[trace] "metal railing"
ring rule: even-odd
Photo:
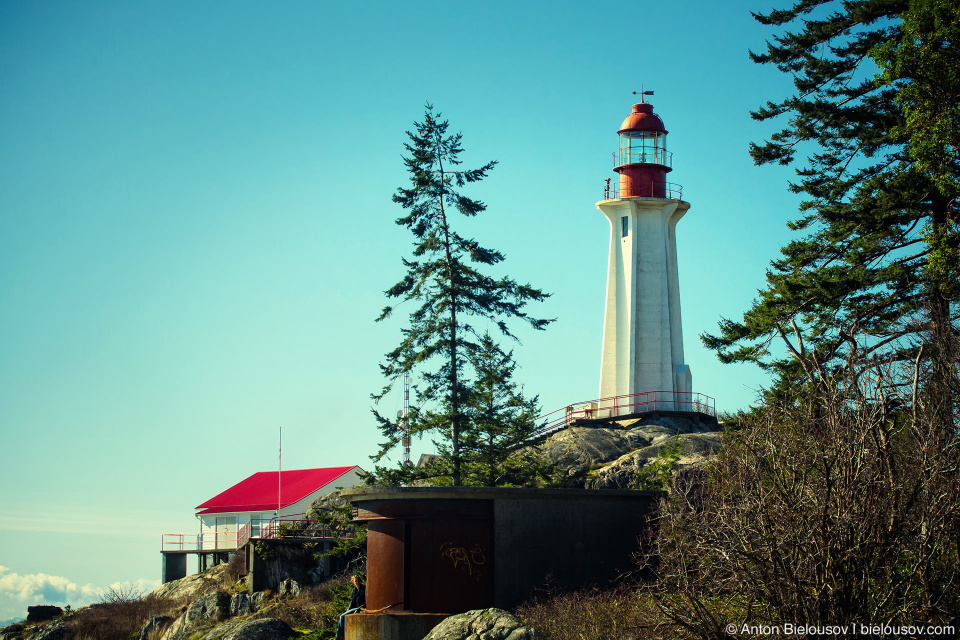
[[[279,518],[272,518],[261,532],[261,539],[274,539],[278,538],[291,539],[317,539],[352,538],[356,536],[356,531],[354,527],[345,527],[341,529],[333,529],[326,527],[311,526],[310,520],[303,513]]]
[[[659,199],[682,200],[682,185],[668,182],[654,182],[646,184],[636,184],[632,185],[630,194],[625,193],[622,197],[632,197],[648,199]],[[607,178],[605,182],[604,195],[604,200],[616,199],[621,197],[620,192],[620,187],[619,183],[611,183],[611,179]]]
[[[715,399],[700,393],[693,393],[665,391],[651,391],[634,394],[620,395],[574,403],[540,416],[537,421],[544,421],[542,426],[530,435],[528,439],[537,438],[559,430],[578,420],[588,420],[621,416],[654,411],[677,411],[694,412],[716,417]]]
[[[269,519],[257,518],[253,518],[238,529],[237,542],[237,548],[240,548],[252,538],[260,538],[262,532],[264,527],[264,522],[269,523]]]
[[[652,146],[648,146],[638,147],[633,146],[629,147],[620,147],[618,151],[613,153],[613,162],[615,168],[625,165],[632,164],[654,164],[664,166],[672,169],[672,153],[660,147]]]
[[[194,533],[186,534],[162,534],[161,551],[188,551],[193,552],[212,551],[227,551],[239,549],[252,539],[316,539],[353,538],[356,534],[355,529],[351,527],[340,529],[313,526],[305,514],[301,513],[269,518],[255,518],[244,524],[235,532]]]
[[[188,534],[162,534],[161,551],[210,551],[233,550],[237,548],[237,532],[217,532],[201,534],[196,533]]]

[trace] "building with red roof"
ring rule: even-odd
[[[196,515],[200,522],[200,528],[197,547],[201,549],[220,550],[237,548],[238,532],[245,529],[241,538],[260,538],[260,530],[273,518],[288,518],[305,513],[313,501],[337,489],[351,487],[361,483],[363,471],[358,465],[350,466],[292,470],[257,472],[197,506]]]
[[[361,484],[365,473],[358,465],[349,466],[264,472],[255,473],[197,506],[196,515],[199,521],[199,533],[179,533],[163,534],[161,539],[162,579],[164,583],[185,577],[187,554],[198,556],[198,570],[202,572],[214,564],[224,562],[251,539],[276,537],[284,524],[296,526],[313,502],[329,493]]]

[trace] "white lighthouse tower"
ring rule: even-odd
[[[692,383],[690,369],[684,362],[675,227],[691,205],[681,200],[681,186],[666,182],[666,174],[672,170],[672,154],[666,150],[667,131],[651,105],[640,100],[619,128],[619,149],[615,154],[614,169],[619,175],[619,184],[611,187],[609,178],[605,199],[595,205],[609,221],[611,229],[600,381],[600,416],[624,415],[651,410],[690,410]]]

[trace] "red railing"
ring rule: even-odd
[[[659,199],[682,200],[682,186],[676,183],[662,182],[656,182],[642,186],[637,184],[633,185],[631,194],[623,197],[635,197],[645,199]],[[604,200],[616,199],[620,197],[620,186],[618,182],[612,183],[611,179],[607,178],[605,182],[604,195]]]
[[[237,548],[240,548],[252,538],[256,539],[261,537],[261,533],[264,529],[265,523],[269,523],[271,519],[257,518],[253,518],[239,528],[237,536]]]
[[[338,530],[312,527],[303,513],[269,518],[255,518],[244,524],[235,532],[200,533],[184,534],[162,534],[161,551],[226,551],[238,549],[252,539],[269,539],[274,538],[307,539],[353,538],[356,534],[352,527]]]
[[[540,416],[537,421],[544,421],[542,426],[529,437],[536,438],[564,428],[576,420],[606,418],[656,411],[680,411],[700,413],[716,417],[715,399],[700,393],[692,393],[665,391],[650,391],[634,394],[620,395],[575,403]]]

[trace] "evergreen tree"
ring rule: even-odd
[[[928,404],[953,404],[941,417],[949,422],[955,419],[957,391],[958,224],[956,139],[939,140],[940,122],[956,123],[956,97],[935,99],[938,74],[921,60],[934,49],[955,90],[958,59],[956,53],[956,4],[932,0],[795,0],[791,8],[754,16],[762,24],[785,28],[760,54],[750,53],[754,62],[773,65],[794,77],[795,95],[765,105],[751,115],[759,121],[786,118],[786,125],[763,144],[750,145],[755,163],[793,164],[798,150],[813,151],[797,169],[799,180],[789,187],[804,196],[799,217],[788,226],[806,234],[785,246],[767,274],[768,285],[740,321],[722,320],[719,334],[701,336],[707,346],[717,350],[722,361],[753,361],[775,372],[781,380],[803,377],[816,382],[837,374],[841,363],[852,360],[875,362],[895,373],[884,380],[890,386],[911,385],[913,362],[918,362],[920,383]],[[923,25],[942,17],[939,40],[927,38]],[[778,337],[788,355],[780,356],[770,345]],[[879,75],[871,64],[871,56],[882,66]]]
[[[464,483],[482,486],[529,486],[549,481],[552,468],[533,456],[529,448],[520,448],[537,428],[536,419],[539,414],[538,396],[526,398],[513,380],[517,365],[513,359],[513,352],[504,352],[486,332],[478,342],[478,349],[471,354],[469,361],[474,375],[464,402],[464,409],[472,428],[465,433],[461,443]]]
[[[557,467],[545,461],[536,447],[526,442],[538,428],[536,419],[540,412],[537,396],[527,399],[514,381],[516,366],[512,351],[506,353],[487,332],[479,338],[476,348],[467,358],[461,383],[462,399],[460,405],[466,427],[462,430],[459,450],[461,482],[463,486],[542,486],[554,484]],[[395,470],[378,470],[378,475],[395,481],[428,480],[435,485],[451,485],[453,464],[449,431],[443,431],[435,444],[441,453],[422,470],[411,467]],[[444,405],[438,414],[449,415],[449,407]]]
[[[415,386],[416,400],[403,425],[373,411],[386,438],[374,460],[379,461],[407,433],[419,436],[430,431],[449,432],[452,484],[461,484],[460,434],[472,428],[463,406],[467,392],[463,385],[463,364],[478,351],[478,333],[473,321],[480,319],[494,322],[504,335],[513,337],[505,321],[513,318],[523,320],[536,329],[543,329],[551,320],[529,317],[523,309],[528,302],[545,300],[549,294],[507,278],[495,278],[480,272],[476,266],[491,266],[503,261],[503,255],[461,235],[452,226],[451,215],[456,212],[471,218],[485,210],[485,205],[458,192],[463,186],[482,181],[497,162],[490,162],[477,169],[461,170],[461,134],[448,134],[449,123],[427,105],[424,119],[407,132],[410,142],[404,145],[408,155],[403,159],[411,178],[409,188],[399,188],[392,199],[408,212],[395,222],[414,233],[413,259],[403,259],[407,274],[385,294],[399,303],[385,307],[377,321],[385,320],[403,301],[420,303],[410,314],[400,346],[386,354],[386,361],[380,365],[387,383],[374,400],[382,399],[399,377],[418,369],[421,383]],[[389,474],[389,478],[397,481],[412,470],[402,468],[400,474]]]

